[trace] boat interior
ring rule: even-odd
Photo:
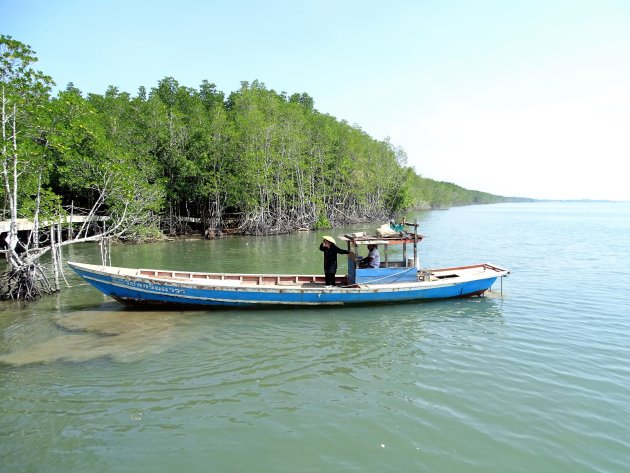
[[[216,273],[208,273],[173,271],[149,269],[140,269],[138,270],[128,270],[130,276],[142,276],[151,279],[173,280],[183,282],[191,282],[210,285],[216,284],[221,285],[246,286],[281,286],[304,287],[321,287],[326,283],[322,275],[256,274]],[[430,281],[458,278],[475,275],[487,271],[494,273],[505,271],[503,269],[489,264],[478,264],[478,265],[418,271],[416,275],[417,280],[429,281],[429,279],[423,279],[425,274],[430,274]],[[348,279],[346,275],[341,275],[336,277],[336,286],[358,287],[358,284],[348,284]],[[124,268],[119,268],[118,274],[124,275]]]

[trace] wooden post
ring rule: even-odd
[[[62,226],[61,219],[59,223],[57,226],[57,239],[59,246],[62,242]],[[62,265],[63,263],[62,256],[60,248],[62,247],[58,246],[58,261],[60,270],[62,271]]]
[[[403,243],[402,250],[403,248],[403,259],[404,267],[407,267],[407,247],[406,243]]]
[[[417,269],[418,267],[418,259],[417,250],[418,236],[418,232],[417,234],[418,228],[417,219],[414,219],[414,265]]]
[[[72,226],[73,220],[73,201],[71,202],[70,211],[70,217],[68,223],[68,240],[72,239],[73,237],[73,230]]]
[[[59,262],[58,253],[59,249],[56,243],[56,239],[55,235],[56,229],[53,223],[50,229],[50,234],[51,256],[53,269],[54,279],[54,290],[59,292]]]

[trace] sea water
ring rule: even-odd
[[[244,311],[128,311],[66,271],[69,288],[33,303],[0,304],[0,472],[332,472],[627,472],[630,460],[630,203],[601,202],[537,202],[463,207],[414,214],[424,238],[420,246],[421,265],[431,268],[487,262],[511,269],[510,277],[497,282],[487,297],[369,307]],[[246,237],[182,241],[142,245],[114,245],[111,264],[190,270],[302,273],[321,273],[323,257],[317,249],[322,235],[375,230],[383,221],[368,225],[263,238]],[[100,257],[96,245],[80,245],[66,249],[64,259],[97,263]]]

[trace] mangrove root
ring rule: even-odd
[[[34,300],[40,297],[43,293],[50,294],[54,292],[49,283],[40,265],[35,262],[30,264],[16,267],[2,273],[0,273],[0,300]]]

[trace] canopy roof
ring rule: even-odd
[[[419,242],[425,237],[419,234],[415,235],[416,234],[403,233],[403,235],[396,235],[391,237],[371,236],[367,235],[357,236],[347,234],[339,237],[340,240],[349,242],[355,245],[369,245],[373,244],[378,245],[388,245],[411,244],[415,242]]]

